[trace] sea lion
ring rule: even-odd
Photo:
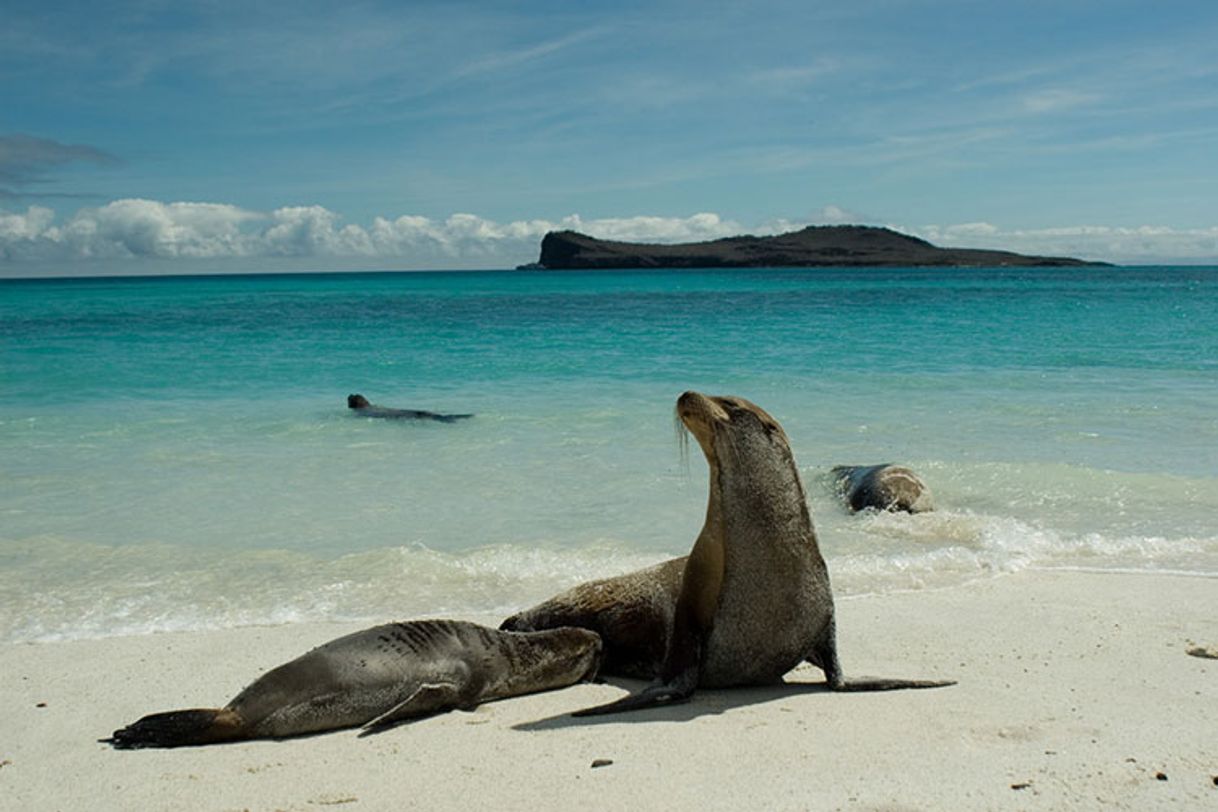
[[[831,469],[831,476],[840,495],[853,512],[871,508],[883,511],[916,513],[932,511],[934,507],[930,491],[921,479],[911,470],[906,467],[890,464],[867,466],[837,466]]]
[[[444,422],[453,422],[460,419],[472,418],[474,414],[441,414],[428,411],[391,408],[372,404],[361,394],[348,394],[347,401],[348,408],[356,411],[360,416],[390,419],[426,419]]]
[[[601,673],[650,680],[656,676],[665,657],[687,557],[681,557],[628,574],[581,584],[538,605],[507,618],[498,628],[513,631],[534,631],[565,626],[582,627],[596,632],[601,636],[604,648]]]
[[[677,416],[702,447],[711,474],[705,524],[685,564],[666,655],[655,682],[642,691],[612,703],[579,711],[579,716],[609,713],[688,700],[696,688],[773,683],[805,659],[822,669],[833,691],[860,691],[939,687],[953,682],[885,679],[845,680],[836,649],[834,607],[827,568],[818,548],[805,493],[784,430],[769,414],[748,400],[686,392],[677,401]]]
[[[262,675],[222,708],[171,711],[146,716],[102,740],[120,749],[196,745],[259,738],[278,738],[358,726],[372,733],[406,720],[456,708],[469,708],[486,701],[566,686],[596,676],[601,650],[600,637],[585,629],[563,628],[527,633],[501,632],[465,621],[423,620],[382,625],[340,637]]]

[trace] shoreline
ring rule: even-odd
[[[589,684],[486,704],[473,711],[442,714],[361,739],[351,730],[295,739],[164,750],[116,751],[96,741],[148,712],[222,704],[262,672],[365,624],[299,624],[0,646],[0,790],[12,808],[63,809],[471,809],[668,808],[683,809],[1139,809],[1200,808],[1218,803],[1218,662],[1187,655],[1190,646],[1218,646],[1218,593],[1210,576],[1032,569],[955,586],[839,599],[839,644],[846,675],[957,679],[953,688],[869,694],[830,694],[821,688],[822,672],[806,664],[791,672],[782,686],[698,692],[689,704],[620,716],[572,720],[569,712],[613,698],[632,683]],[[498,617],[464,617],[493,626]]]

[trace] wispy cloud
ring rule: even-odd
[[[21,134],[0,135],[0,197],[16,198],[20,196],[22,191],[31,186],[45,182],[54,170],[73,163],[86,163],[104,166],[118,165],[122,162],[115,156],[93,146],[79,144],[66,144],[50,139]]]
[[[822,57],[804,65],[757,69],[746,77],[746,83],[771,91],[785,92],[804,88],[838,72],[842,68],[839,60],[827,57]]]
[[[1022,95],[1021,102],[1022,109],[1030,113],[1039,113],[1059,112],[1095,103],[1102,98],[1099,94],[1083,92],[1065,88],[1045,88]]]
[[[577,31],[527,47],[492,53],[469,62],[455,70],[452,74],[453,78],[462,78],[504,70],[537,61],[590,39],[599,38],[607,34],[610,29],[600,26],[596,26]]]

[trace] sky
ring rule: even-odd
[[[795,2],[476,2],[411,0],[391,2],[64,2],[0,0],[0,276],[371,269],[504,268],[535,260],[545,231],[567,227],[605,238],[665,243],[787,231],[811,224],[859,223],[891,227],[948,246],[996,248],[1131,263],[1218,263],[1218,4],[1210,0],[1006,0],[799,0]]]

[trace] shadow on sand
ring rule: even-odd
[[[511,726],[513,730],[526,731],[554,730],[582,726],[624,723],[685,722],[702,716],[719,714],[739,707],[786,700],[799,695],[830,692],[826,682],[789,681],[772,685],[717,689],[699,689],[688,702],[660,705],[625,713],[586,717],[573,717],[569,712]],[[604,682],[629,692],[641,690],[648,684],[642,681],[610,677]]]

